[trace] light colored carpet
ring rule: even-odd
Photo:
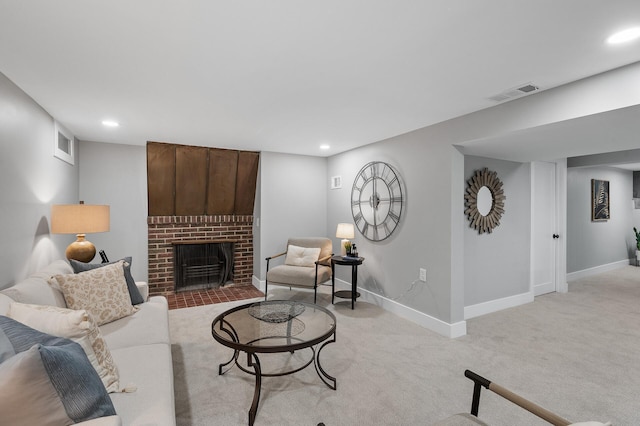
[[[464,377],[464,370],[469,369],[574,422],[588,420],[611,421],[616,425],[640,425],[640,378],[640,268],[629,267],[569,283],[569,293],[541,295],[532,303],[467,321],[467,336],[452,340],[425,329],[369,303],[358,302],[352,312],[349,300],[331,306],[328,286],[320,289],[318,303],[331,309],[337,317],[337,341],[323,348],[321,359],[324,369],[339,380],[336,392],[323,384],[312,366],[293,375],[263,379],[262,394],[255,425],[316,425],[322,421],[328,426],[353,425],[427,425],[456,413],[470,411],[473,383]],[[235,367],[221,377],[217,365],[230,359],[231,351],[213,340],[210,331],[211,322],[215,316],[232,306],[250,302],[242,301],[169,311],[174,365],[177,425],[245,425],[253,393],[254,378]],[[542,425],[546,423],[483,388],[479,417],[492,425]],[[278,287],[269,293],[269,299],[313,300],[311,293]],[[264,370],[284,360],[288,355],[261,356]]]

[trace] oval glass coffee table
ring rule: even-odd
[[[231,360],[219,365],[219,376],[230,369],[223,371],[224,367],[234,363],[244,372],[255,375],[254,397],[249,412],[249,426],[254,424],[260,397],[262,377],[271,377],[292,374],[305,368],[313,362],[319,378],[331,389],[336,390],[336,379],[330,375],[322,368],[319,356],[325,345],[335,342],[336,320],[334,314],[322,307],[309,303],[293,301],[264,301],[242,305],[231,309],[216,317],[211,324],[212,336],[218,342],[234,350]],[[291,353],[306,348],[311,348],[312,357],[301,366],[289,371],[270,373],[262,373],[258,353]],[[238,361],[240,351],[247,354],[247,367],[242,366]]]

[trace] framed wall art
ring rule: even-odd
[[[606,221],[610,219],[610,210],[609,187],[609,181],[604,180],[592,179],[591,182],[592,217],[591,216],[592,221]]]

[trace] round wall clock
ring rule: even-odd
[[[403,195],[400,181],[394,169],[387,163],[375,161],[367,164],[358,172],[353,184],[351,196],[351,206],[353,219],[360,233],[370,241],[380,241],[389,237],[396,228],[400,221],[402,211]]]

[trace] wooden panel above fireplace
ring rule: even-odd
[[[227,150],[223,149],[179,145],[154,142],[147,142],[148,203],[149,216],[184,216],[207,215],[249,215],[253,213],[259,157],[259,152]]]

